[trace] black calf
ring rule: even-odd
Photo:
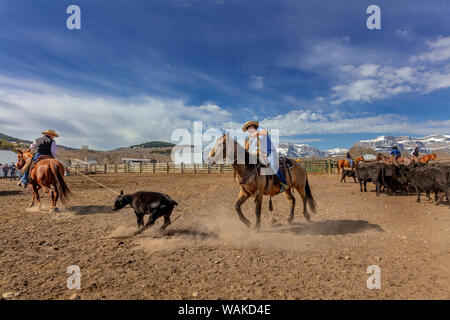
[[[164,216],[164,223],[160,230],[164,230],[171,223],[170,216],[173,210],[174,206],[179,204],[166,194],[155,192],[150,192],[140,191],[133,194],[124,194],[122,190],[120,194],[116,199],[113,208],[114,211],[121,209],[129,204],[134,209],[137,219],[138,229],[134,234],[138,234],[154,224],[159,217]],[[144,214],[150,214],[146,225],[144,226]]]
[[[344,169],[342,172],[341,181],[340,181],[342,184],[342,181],[346,182],[345,178],[348,177],[352,177],[355,183],[356,183],[356,175],[354,170],[350,170]]]

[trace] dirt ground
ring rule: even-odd
[[[376,197],[372,183],[367,193],[360,193],[358,185],[352,182],[340,183],[338,175],[309,175],[311,188],[318,205],[318,211],[309,223],[303,218],[298,192],[295,218],[291,226],[286,223],[290,203],[281,195],[274,198],[274,214],[278,222],[271,227],[267,197],[263,205],[262,229],[259,233],[248,229],[240,222],[233,207],[239,191],[230,174],[112,174],[91,176],[109,187],[129,193],[141,190],[160,191],[168,194],[179,203],[172,215],[172,220],[179,217],[163,234],[158,230],[162,222],[138,236],[130,236],[137,226],[135,215],[130,207],[117,212],[111,210],[114,196],[106,190],[80,176],[67,177],[67,181],[74,195],[70,203],[55,213],[26,209],[31,197],[30,191],[20,189],[9,181],[0,180],[0,295],[10,291],[19,295],[14,299],[69,299],[75,292],[83,299],[450,299],[450,211],[446,202],[436,207],[424,197],[422,203],[416,204],[414,196],[391,196],[384,194]],[[366,270],[371,264],[381,267],[381,290],[368,290]],[[78,265],[81,270],[81,290],[67,289],[67,266]],[[253,202],[251,198],[243,207],[244,214],[254,223]],[[42,209],[48,209],[50,197],[44,196]]]

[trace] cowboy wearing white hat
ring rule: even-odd
[[[53,130],[48,130],[42,132],[43,136],[37,139],[30,145],[30,149],[34,154],[32,160],[34,163],[40,156],[49,156],[55,158],[57,151],[57,147],[54,138],[59,137],[59,135]],[[20,186],[27,187],[29,175],[29,170],[31,166],[31,160],[29,164],[28,162],[24,167],[25,169],[22,173],[23,175],[21,179],[18,184]]]
[[[267,162],[278,178],[280,180],[283,191],[287,189],[288,185],[283,173],[279,166],[278,160],[279,160],[278,154],[269,137],[267,130],[259,127],[259,121],[247,121],[243,127],[243,131],[249,133],[249,137],[245,140],[245,148],[248,152],[259,155],[259,159],[266,159],[261,162]]]

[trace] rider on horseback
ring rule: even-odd
[[[30,150],[35,153],[32,158],[27,162],[22,171],[22,177],[18,184],[20,186],[27,187],[29,176],[30,169],[33,163],[37,161],[39,157],[43,156],[47,156],[55,158],[57,150],[56,143],[54,138],[59,136],[54,130],[47,130],[42,132],[43,136],[37,139],[30,146]]]
[[[393,157],[394,162],[397,163],[398,163],[398,160],[401,156],[401,152],[399,151],[397,146],[393,146],[390,153]]]
[[[419,153],[419,148],[416,146],[412,153],[411,152],[412,157],[416,163],[420,162]]]
[[[269,166],[277,176],[281,183],[281,192],[287,189],[288,185],[283,173],[279,165],[278,160],[279,158],[276,150],[273,146],[269,136],[267,130],[259,127],[259,123],[256,121],[247,121],[242,128],[244,132],[249,132],[249,136],[245,142],[245,149],[252,154],[256,154],[259,155],[259,160],[264,164],[268,163]]]
[[[353,168],[353,161],[351,157],[350,152],[349,153],[348,151],[346,156],[348,163],[349,161],[350,168]]]

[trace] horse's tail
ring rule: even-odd
[[[63,204],[67,204],[70,196],[72,195],[70,190],[66,183],[65,182],[63,176],[59,170],[59,166],[55,167],[56,166],[55,162],[51,162],[53,163],[50,163],[50,168],[54,177],[55,181],[56,188],[59,196]]]
[[[313,197],[310,186],[309,185],[308,179],[306,176],[306,182],[305,186],[306,198],[309,205],[311,209],[315,214],[316,211],[316,203]]]

